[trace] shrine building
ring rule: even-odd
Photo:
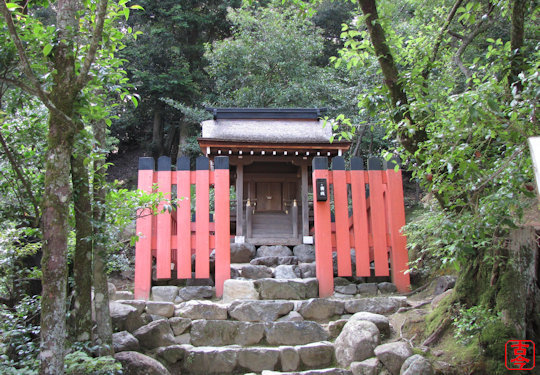
[[[317,156],[331,157],[344,155],[351,145],[348,141],[331,141],[332,130],[330,125],[326,126],[321,116],[325,109],[279,109],[209,108],[214,119],[202,122],[202,135],[198,140],[202,153],[212,161],[217,156],[229,156],[231,185],[236,197],[231,199],[231,234],[235,234],[235,242],[240,243],[245,242],[257,245],[284,245],[291,246],[304,243],[309,244],[314,243],[310,231],[313,226],[313,192],[311,174],[312,159]]]

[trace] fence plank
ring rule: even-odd
[[[228,157],[220,156],[214,159],[215,167],[214,175],[215,183],[215,252],[215,276],[216,296],[220,298],[223,294],[223,285],[225,281],[230,278],[230,209],[229,202],[230,198],[229,191],[229,164]]]
[[[401,231],[402,228],[405,224],[405,218],[402,175],[401,170],[395,170],[394,168],[399,165],[397,160],[393,159],[385,164],[385,172],[387,180],[387,192],[386,196],[387,202],[387,215],[389,223],[389,227],[391,246],[391,252],[392,280],[399,292],[407,292],[410,288],[410,275],[404,272],[408,270],[408,255],[406,247],[406,238]]]
[[[315,240],[316,264],[316,274],[319,281],[319,297],[328,297],[332,295],[334,291],[333,269],[332,256],[331,229],[330,200],[322,201],[317,201],[316,184],[316,179],[324,179],[328,182],[329,178],[328,165],[328,159],[325,157],[315,157],[313,160],[313,170],[314,202]]]
[[[137,212],[136,232],[140,237],[135,246],[135,268],[134,297],[137,299],[148,299],[150,294],[151,281],[152,259],[151,245],[152,243],[152,214],[149,209],[142,209]],[[139,158],[138,189],[148,192],[152,191],[154,168],[154,158]]]
[[[177,226],[177,254],[177,278],[192,278],[191,259],[191,182],[190,161],[188,157],[180,157],[177,161],[176,183],[177,185]]]
[[[209,170],[209,159],[203,156],[199,156],[196,160],[196,245],[195,270],[195,278],[210,278],[209,255],[209,185],[210,181]]]
[[[382,164],[380,159],[372,157],[368,161],[369,194],[370,208],[370,213],[371,229],[373,236],[373,240],[375,271],[375,276],[389,276],[388,257],[388,253],[386,235],[385,204],[383,195],[384,193],[382,179]]]
[[[367,207],[365,185],[365,175],[363,161],[360,157],[353,157],[351,160],[351,189],[353,212],[354,244],[356,256],[356,275],[362,277],[370,277],[370,272],[369,239],[368,226]]]
[[[332,159],[332,170],[333,186],[336,232],[337,260],[338,272],[338,276],[352,276],[352,272],[349,235],[348,204],[345,164],[343,157],[337,156]]]
[[[169,211],[165,211],[157,216],[157,228],[159,228],[159,232],[157,234],[157,244],[156,277],[159,279],[169,279],[171,276],[171,231],[172,223],[171,214]],[[162,155],[158,160],[157,182],[158,186],[158,192],[163,193],[165,199],[171,199],[171,158]],[[161,202],[158,208],[160,212],[162,211],[165,203]]]

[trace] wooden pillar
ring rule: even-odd
[[[192,277],[191,258],[191,252],[192,248],[191,243],[191,182],[190,161],[189,157],[184,156],[177,159],[177,183],[177,195],[178,199],[177,204],[177,254],[176,258],[177,264],[177,279],[187,279]]]
[[[291,208],[292,229],[293,233],[293,237],[297,238],[298,236],[298,207],[296,199],[294,199]]]
[[[159,279],[167,279],[171,277],[171,220],[171,213],[167,211],[157,214],[157,228],[160,228],[157,232],[156,271],[156,277]],[[171,158],[162,155],[158,160],[158,170],[157,175],[158,192],[163,193],[165,199],[170,199],[171,195]],[[159,207],[159,211],[163,211],[164,203],[160,202]]]
[[[243,205],[243,191],[244,181],[243,164],[237,164],[236,169],[236,237],[243,237],[243,224],[244,220]]]
[[[333,264],[332,255],[331,224],[330,201],[328,194],[330,186],[329,182],[328,161],[327,157],[315,157],[313,160],[313,184],[315,188],[317,179],[323,180],[326,185],[326,189],[327,200],[317,201],[314,187],[314,205],[315,239],[316,273],[319,284],[319,298],[331,297],[334,292]]]
[[[136,242],[135,249],[135,270],[134,293],[136,299],[148,299],[150,295],[152,266],[151,243],[152,245],[152,214],[149,209],[142,209],[138,211],[138,217],[136,223],[136,233],[140,234],[140,239]],[[154,159],[149,157],[139,158],[138,185],[138,189],[150,193],[152,190],[154,171]]]
[[[309,236],[309,213],[308,190],[308,166],[304,163],[301,167],[301,188],[302,222],[302,236]]]
[[[252,216],[253,210],[250,201],[249,197],[246,204],[246,237],[251,239],[252,235]]]
[[[209,231],[209,159],[203,156],[196,158],[196,249],[195,270],[196,278],[210,278],[209,256],[210,254],[209,247],[210,246]]]
[[[406,237],[401,231],[405,223],[405,216],[403,192],[402,174],[400,169],[394,170],[400,166],[397,159],[394,158],[389,161],[384,163],[384,167],[387,179],[387,192],[386,196],[387,204],[386,203],[389,226],[391,250],[391,254],[390,259],[392,267],[392,281],[396,286],[399,292],[408,292],[410,289],[410,277],[408,271],[408,254],[406,246]]]
[[[219,156],[215,158],[215,170],[214,174],[215,186],[215,278],[216,296],[220,298],[223,294],[223,287],[225,280],[230,279],[230,226],[229,181],[229,159],[225,156]]]

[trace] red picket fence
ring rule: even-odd
[[[368,170],[364,170],[362,158],[352,158],[350,171],[345,170],[345,160],[341,157],[332,158],[332,171],[328,170],[328,158],[316,157],[313,161],[313,195],[316,266],[320,297],[332,296],[334,289],[332,252],[337,252],[338,276],[352,276],[351,249],[355,248],[356,260],[356,276],[371,277],[371,263],[374,263],[374,276],[389,276],[391,267],[391,276],[399,291],[404,292],[410,289],[407,261],[406,239],[400,231],[405,222],[402,181],[401,173],[394,159],[383,164],[378,158],[369,158]],[[171,279],[173,269],[178,279],[187,279],[192,277],[191,257],[195,253],[195,278],[210,278],[210,250],[215,249],[215,274],[216,296],[222,296],[224,281],[230,278],[230,246],[229,163],[228,156],[215,157],[213,172],[209,168],[209,159],[201,156],[196,161],[196,170],[191,172],[189,158],[178,158],[176,171],[171,171],[171,158],[161,157],[158,161],[158,170],[154,171],[154,158],[141,158],[139,162],[139,189],[150,193],[157,184],[157,191],[164,193],[166,199],[174,199],[174,190],[179,198],[173,211],[154,215],[146,208],[138,212],[136,231],[140,238],[136,245],[135,274],[135,299],[149,299],[154,258],[157,279]],[[195,185],[195,222],[191,220],[191,185]],[[214,186],[214,221],[210,220],[210,186]],[[324,195],[318,197],[321,185]],[[335,218],[332,222],[332,206]]]
[[[139,163],[138,189],[151,193],[157,183],[157,191],[164,193],[166,199],[173,199],[174,185],[176,185],[176,194],[178,198],[175,210],[154,215],[147,209],[139,210],[136,226],[136,231],[140,238],[136,245],[135,264],[135,287],[134,294],[136,299],[148,299],[150,294],[153,261],[155,257],[156,275],[157,279],[170,279],[174,269],[178,279],[192,278],[191,257],[195,253],[195,278],[210,278],[210,251],[215,248],[215,275],[216,295],[221,296],[223,292],[223,282],[230,277],[230,220],[229,197],[229,157],[215,157],[213,172],[209,168],[209,160],[205,157],[196,158],[196,171],[190,171],[190,160],[186,157],[178,158],[176,171],[171,171],[171,160],[167,157],[159,157],[158,162],[158,170],[154,171],[154,158],[140,158]],[[195,222],[191,221],[191,184],[196,185]],[[214,221],[210,221],[210,188],[214,185]],[[160,212],[163,207],[163,203],[159,206]]]
[[[368,163],[368,171],[364,170],[362,158],[352,158],[350,171],[345,171],[345,160],[339,156],[332,159],[332,170],[328,171],[328,159],[324,157],[316,157],[313,161],[314,213],[316,265],[316,272],[319,283],[319,297],[327,297],[333,295],[334,289],[332,251],[337,253],[338,276],[352,276],[351,248],[355,248],[356,264],[356,276],[367,277],[371,275],[370,264],[374,262],[374,276],[390,276],[389,261],[392,269],[392,279],[401,293],[410,290],[410,281],[407,263],[406,237],[400,231],[405,224],[405,219],[401,171],[397,168],[398,164],[394,159],[383,164],[379,158],[369,158]],[[335,222],[332,222],[331,207],[333,200]],[[317,194],[322,188],[324,193],[322,197]]]

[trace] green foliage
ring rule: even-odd
[[[322,55],[323,41],[320,31],[307,19],[301,17],[292,9],[257,7],[253,8],[229,11],[228,18],[233,25],[233,37],[208,45],[205,56],[209,61],[208,72],[213,79],[215,87],[210,102],[220,106],[249,107],[320,107],[334,105],[333,96],[338,88],[338,84],[333,72],[317,65],[316,60]]]
[[[29,228],[16,228],[15,222],[4,222],[0,227],[0,277],[2,281],[0,284],[0,297],[8,299],[16,300],[22,297],[24,282],[28,279],[39,279],[41,276],[41,269],[35,266],[31,267],[26,267],[21,261],[26,257],[31,257],[41,250],[41,243],[38,230]]]
[[[156,185],[153,193],[144,192],[140,190],[132,191],[122,188],[112,187],[108,192],[105,205],[106,219],[104,223],[94,223],[99,230],[99,235],[93,240],[102,242],[107,250],[107,266],[108,272],[119,272],[129,270],[131,266],[130,261],[127,256],[129,249],[139,240],[139,234],[135,232],[135,218],[150,215],[155,215],[161,212],[167,211],[171,212],[175,208],[176,202],[176,197],[166,195],[157,191]]]
[[[179,112],[163,103],[160,99],[165,97],[190,107],[198,105],[203,94],[208,91],[209,83],[204,70],[206,62],[203,58],[204,44],[228,35],[230,26],[225,16],[229,7],[235,8],[240,5],[240,0],[222,0],[218,1],[200,0],[179,1],[170,0],[162,1],[136,0],[131,3],[144,7],[144,11],[133,15],[127,22],[129,29],[140,34],[136,41],[130,41],[127,48],[120,53],[120,57],[126,60],[125,68],[141,99],[139,108],[134,111],[125,111],[124,105],[117,110],[121,116],[113,122],[112,134],[124,142],[144,144],[149,136],[154,112],[160,112],[165,134],[172,134],[178,126]]]
[[[424,128],[428,135],[416,154],[410,156],[395,142],[395,151],[409,159],[413,177],[418,179],[426,190],[433,193],[444,209],[434,207],[417,222],[409,225],[406,229],[412,248],[419,248],[444,264],[460,265],[477,256],[488,263],[498,261],[494,251],[502,246],[506,233],[518,224],[524,208],[530,205],[528,198],[533,195],[526,188],[532,181],[531,161],[526,151],[526,138],[537,133],[537,126],[530,118],[538,99],[540,53],[538,45],[528,44],[528,58],[526,68],[520,76],[523,91],[509,90],[507,78],[508,68],[512,54],[509,47],[508,35],[500,32],[509,22],[507,16],[497,14],[487,30],[487,34],[477,38],[461,57],[470,73],[470,78],[463,75],[456,65],[455,49],[450,37],[444,36],[439,53],[428,71],[432,75],[426,80],[424,71],[429,62],[438,33],[450,8],[443,2],[426,6],[415,3],[407,4],[405,13],[399,4],[381,3],[378,10],[393,54],[401,74],[400,81],[408,97],[410,111],[415,123],[395,122],[396,107],[388,99],[388,88],[377,86],[370,87],[360,104],[366,114],[376,114],[386,126],[388,139],[396,139],[402,128],[413,134],[418,128]],[[372,47],[362,19],[358,18],[352,25],[344,26],[342,37],[346,38],[345,47],[335,61],[352,69],[372,64],[374,60]],[[463,33],[468,33],[486,12],[482,3],[473,1],[458,11]],[[499,4],[501,13],[505,12],[504,4]]]
[[[0,303],[0,373],[5,374],[37,374],[39,346],[39,338],[40,328],[39,324],[40,296],[26,296],[16,305],[11,309]]]
[[[110,356],[92,357],[88,355],[85,351],[80,350],[69,353],[65,358],[65,375],[122,375],[122,363],[116,362],[114,358]]]
[[[492,309],[487,309],[481,306],[474,306],[470,308],[463,308],[459,309],[456,317],[454,317],[453,324],[455,328],[454,337],[461,343],[466,345],[485,328],[488,324],[496,322],[499,318],[498,316],[494,315]]]

